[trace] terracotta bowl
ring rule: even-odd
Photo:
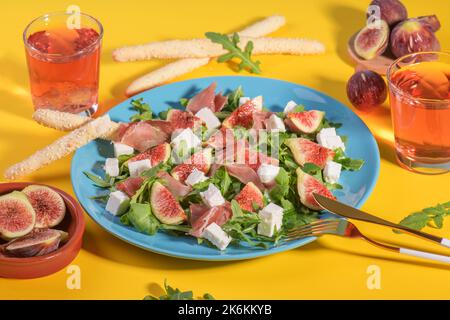
[[[72,262],[81,248],[85,224],[83,210],[75,199],[63,191],[53,187],[47,186],[59,193],[64,200],[67,209],[66,214],[62,222],[54,228],[68,232],[69,236],[68,241],[61,245],[59,249],[48,254],[40,256],[27,258],[20,258],[0,257],[0,277],[9,278],[21,278],[23,279],[36,278],[52,274],[62,269]],[[32,184],[36,185],[36,183],[21,182],[19,183],[4,183],[0,184],[0,195],[6,194],[15,190],[19,191]]]

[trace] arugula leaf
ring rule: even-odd
[[[364,160],[360,159],[353,159],[346,156],[344,152],[341,148],[339,148],[335,150],[335,155],[333,161],[334,161],[341,164],[343,169],[346,170],[353,171],[357,171],[361,169],[361,168],[364,164]]]
[[[139,121],[151,120],[153,116],[152,111],[152,110],[149,104],[143,102],[143,98],[138,98],[140,99],[133,99],[131,102],[132,108],[138,112],[138,113],[130,117],[130,121],[134,122]]]
[[[150,204],[146,203],[130,203],[130,209],[127,214],[127,219],[138,231],[146,233],[150,235],[154,235],[158,231],[160,227],[160,223],[157,219],[152,213],[151,209]]]
[[[96,175],[90,173],[86,171],[82,172],[97,186],[103,188],[108,188],[112,186],[112,185],[109,179],[106,178],[104,179]]]
[[[230,93],[228,94],[227,99],[228,97],[227,103],[227,107],[232,111],[239,107],[239,101],[244,95],[243,89],[240,85],[239,87]]]
[[[109,198],[109,194],[103,194],[105,195],[101,195],[93,196],[89,197],[89,199],[94,200],[101,202],[107,202],[108,198]]]
[[[159,297],[157,297],[150,295],[144,297],[144,300],[194,300],[194,296],[192,291],[184,291],[184,292],[177,288],[172,287],[167,284],[167,280],[164,281],[164,286],[165,294]],[[201,297],[205,300],[215,300],[213,296],[208,293],[206,293]]]
[[[438,204],[434,207],[429,207],[422,210],[414,213],[408,216],[401,220],[399,224],[408,227],[412,229],[421,230],[427,225],[435,228],[439,229],[443,227],[444,218],[450,214],[450,201],[442,204]],[[400,233],[400,231],[396,231],[394,232]]]
[[[180,105],[184,107],[188,107],[187,106],[189,102],[189,99],[185,98],[181,98],[179,101]]]
[[[241,60],[238,65],[239,71],[244,69],[248,69],[252,73],[261,74],[260,61],[253,61],[251,57],[252,52],[253,48],[253,42],[251,41],[247,42],[243,52],[239,47],[238,44],[240,40],[239,36],[236,32],[230,38],[228,35],[212,32],[206,32],[205,36],[213,42],[216,43],[221,44],[224,49],[230,51],[222,55],[217,58],[217,61],[220,63],[228,61],[236,58]]]
[[[166,110],[159,112],[159,114],[158,115],[161,120],[166,120],[167,118],[167,117],[169,110],[173,109],[172,107],[168,107]]]

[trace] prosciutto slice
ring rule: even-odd
[[[217,112],[221,111],[225,105],[228,99],[226,96],[224,96],[220,93],[216,95],[214,99],[215,110],[213,111]]]
[[[227,222],[232,216],[232,212],[230,204],[228,202],[223,205],[215,207],[209,208],[207,206],[200,204],[191,204],[190,208],[191,214],[190,220],[191,228],[190,235],[197,237],[201,237],[204,230],[207,227],[212,223],[215,223],[221,226]]]
[[[116,185],[116,188],[121,191],[128,195],[130,197],[132,197],[141,186],[144,181],[145,180],[141,177],[130,177]]]
[[[126,125],[128,126],[120,130],[120,133],[117,139],[118,142],[123,143],[132,147],[141,152],[143,152],[148,149],[152,147],[163,143],[167,141],[169,137],[166,133],[146,122],[137,122]]]
[[[169,136],[170,136],[174,129],[174,127],[172,123],[168,121],[164,120],[156,119],[152,119],[154,120],[147,120],[146,122],[152,126],[160,130]]]
[[[233,130],[222,127],[221,129],[217,131],[208,138],[207,145],[215,149],[218,149],[226,147],[228,145],[233,145],[235,141],[234,137]]]
[[[225,166],[229,174],[234,177],[240,181],[244,184],[246,184],[250,182],[253,182],[260,190],[264,190],[264,186],[256,172],[256,171],[249,166],[244,164],[231,164]]]
[[[205,107],[207,107],[214,111],[215,111],[216,107],[215,106],[215,95],[216,83],[214,82],[208,87],[190,99],[186,107],[186,110],[191,112],[195,114],[197,112],[201,109]]]
[[[253,119],[253,122],[252,129],[258,130],[265,129],[265,124],[266,120],[273,114],[271,112],[263,111],[257,111],[252,114]]]
[[[184,184],[174,178],[168,173],[164,171],[161,171],[156,175],[164,181],[165,185],[170,192],[176,197],[183,197],[190,193],[192,189],[191,188],[191,187]]]

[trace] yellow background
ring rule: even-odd
[[[31,120],[32,109],[22,38],[22,30],[33,18],[47,12],[64,10],[68,5],[75,4],[101,21],[105,29],[101,67],[100,100],[102,107],[108,108],[125,99],[124,90],[131,80],[163,64],[158,61],[119,64],[112,61],[111,51],[118,46],[162,39],[200,37],[207,31],[231,32],[260,18],[277,13],[287,16],[287,25],[273,35],[287,37],[309,37],[324,41],[328,53],[319,57],[261,56],[263,76],[282,79],[309,86],[322,91],[349,105],[345,92],[345,85],[353,70],[346,53],[346,40],[365,23],[364,11],[368,1],[319,0],[199,1],[174,0],[162,1],[119,1],[79,0],[75,1],[2,1],[0,68],[0,171],[56,139],[61,133],[41,127]],[[450,279],[448,266],[384,252],[361,241],[332,237],[326,237],[303,248],[255,260],[223,263],[188,261],[153,254],[124,243],[104,231],[86,216],[87,225],[82,251],[73,263],[81,267],[81,290],[67,290],[65,269],[49,277],[32,280],[0,279],[0,298],[9,299],[47,298],[68,299],[107,299],[111,298],[140,299],[150,292],[154,294],[158,293],[158,286],[167,278],[170,283],[183,289],[192,289],[196,293],[210,292],[218,298],[293,299],[326,298],[450,298]],[[382,157],[380,178],[372,195],[364,206],[365,210],[395,221],[416,210],[449,200],[449,175],[433,176],[416,175],[402,169],[395,163],[389,109],[386,105],[370,115],[359,114],[376,136]],[[450,8],[447,0],[405,1],[411,17],[436,13],[443,24],[438,34],[444,50],[450,48]],[[66,158],[31,176],[26,180],[54,185],[73,194],[69,178],[70,158]],[[445,249],[402,235],[395,235],[389,229],[358,223],[362,231],[377,238],[389,239],[400,243],[445,253]],[[177,80],[216,75],[234,74],[226,65],[213,62],[208,65]],[[367,269],[371,264],[381,267],[381,290],[369,290],[366,285]],[[447,227],[434,233],[450,237],[450,220]]]

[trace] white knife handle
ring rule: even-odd
[[[420,251],[404,248],[400,248],[399,252],[403,254],[404,254],[421,258],[433,260],[442,262],[450,264],[450,257],[426,252]]]
[[[445,238],[442,238],[441,245],[445,246],[446,247],[450,248],[450,240]]]

